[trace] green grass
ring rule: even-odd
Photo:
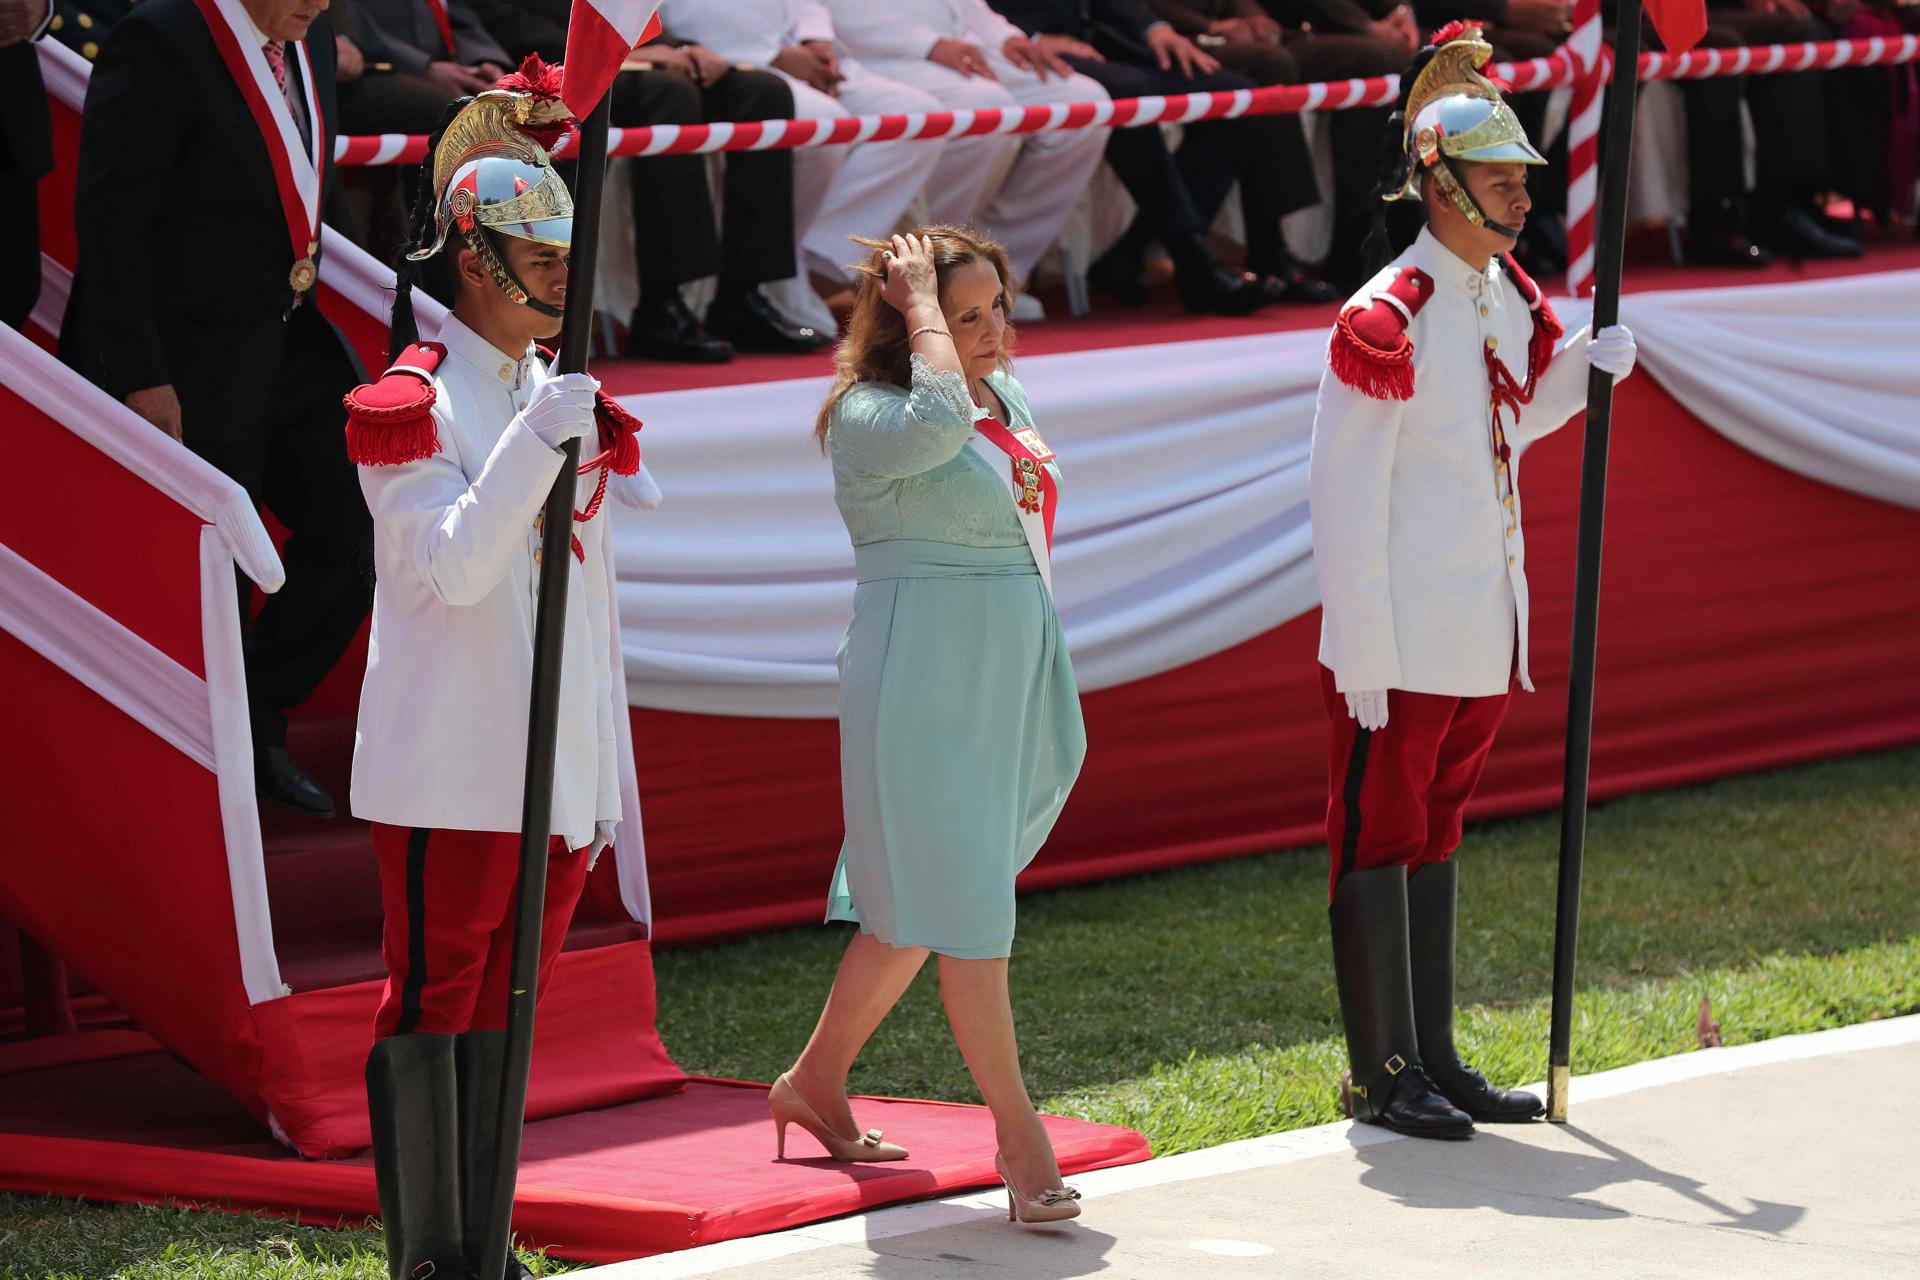
[[[1728,1044],[1920,1011],[1920,748],[1846,760],[1616,802],[1593,811],[1589,834],[1573,1069],[1592,1071],[1693,1048],[1698,1000],[1708,996]],[[1012,980],[1029,1083],[1048,1110],[1137,1127],[1162,1155],[1335,1118],[1334,1081],[1343,1062],[1326,940],[1324,850],[1301,850],[1024,898]],[[0,1279],[375,1280],[385,1273],[375,1234],[304,1227],[272,1219],[0,1197]],[[1473,829],[1462,855],[1460,991],[1463,1041],[1494,1078],[1514,1082],[1543,1076],[1558,821],[1543,816]],[[658,956],[662,1036],[684,1067],[699,1073],[766,1079],[786,1066],[807,1035],[847,933],[814,927]],[[876,1036],[852,1080],[855,1090],[971,1101],[975,1096],[946,1027],[929,969]]]

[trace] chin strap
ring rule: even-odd
[[[564,314],[562,310],[535,298],[525,289],[498,255],[478,225],[460,227],[466,242],[480,258],[497,286],[515,303],[526,306],[538,313],[549,318],[563,318]]]
[[[1454,165],[1452,158],[1441,152],[1439,156],[1440,164],[1444,167],[1446,180],[1442,184],[1458,209],[1472,222],[1516,241],[1520,234],[1520,229],[1497,222],[1490,218],[1473,197],[1461,173]]]

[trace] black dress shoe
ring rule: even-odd
[[[1257,274],[1264,301],[1268,303],[1315,305],[1342,301],[1344,296],[1325,280],[1297,268],[1288,268],[1278,272]]]
[[[254,761],[256,786],[259,795],[283,807],[299,813],[322,818],[333,818],[336,810],[334,798],[297,764],[293,762],[284,745],[257,748]]]
[[[633,315],[627,347],[628,355],[676,362],[717,364],[730,361],[735,353],[731,344],[710,334],[697,316],[688,308],[675,291],[668,291],[666,298],[657,302],[642,302]]]
[[[1779,220],[1781,246],[1797,256],[1841,259],[1862,257],[1863,249],[1859,241],[1838,233],[1826,225],[1811,211],[1795,204],[1782,211]]]
[[[1689,265],[1708,267],[1730,267],[1760,269],[1771,265],[1774,259],[1772,252],[1737,229],[1724,226],[1688,236],[1683,256]]]
[[[1410,1136],[1446,1139],[1470,1138],[1475,1118],[1458,1108],[1437,1087],[1420,1063],[1402,1063],[1397,1071],[1380,1070],[1371,1086],[1349,1085],[1356,1091],[1352,1118]],[[1364,1086],[1371,1096],[1363,1101],[1356,1093]]]
[[[822,332],[808,326],[792,324],[757,289],[747,288],[718,296],[708,311],[708,329],[740,350],[766,353],[811,354],[832,346],[838,335]]]
[[[1470,1065],[1456,1059],[1451,1063],[1435,1061],[1425,1064],[1432,1082],[1445,1099],[1479,1123],[1524,1123],[1532,1121],[1544,1114],[1544,1104],[1538,1096],[1527,1091],[1503,1089],[1493,1086],[1486,1077]]]
[[[1236,316],[1249,314],[1264,305],[1268,300],[1259,278],[1240,272],[1235,273],[1214,265],[1204,268],[1187,269],[1177,272],[1176,281],[1184,307],[1191,313]]]
[[[1111,298],[1123,307],[1136,307],[1146,304],[1151,289],[1138,260],[1115,259],[1111,254],[1096,261],[1087,271],[1087,282],[1095,290]]]

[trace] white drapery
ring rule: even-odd
[[[1062,456],[1064,500],[1055,539],[1058,597],[1082,688],[1108,688],[1186,664],[1258,635],[1316,605],[1305,484],[1314,395],[1324,360],[1324,332],[1293,332],[1033,357],[1017,363],[1045,437]],[[830,717],[835,713],[834,653],[852,607],[852,554],[832,503],[830,472],[808,433],[827,380],[819,378],[624,398],[647,423],[642,447],[668,498],[657,512],[616,511],[616,556],[630,702],[640,706],[713,714]],[[1920,508],[1920,271],[1804,283],[1628,295],[1622,314],[1641,340],[1642,368],[1713,429],[1783,467],[1876,498]],[[1586,321],[1585,303],[1557,303],[1570,329]]]

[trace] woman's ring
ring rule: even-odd
[[[883,250],[882,254],[883,260],[891,260],[894,256],[893,252],[890,250]]]

